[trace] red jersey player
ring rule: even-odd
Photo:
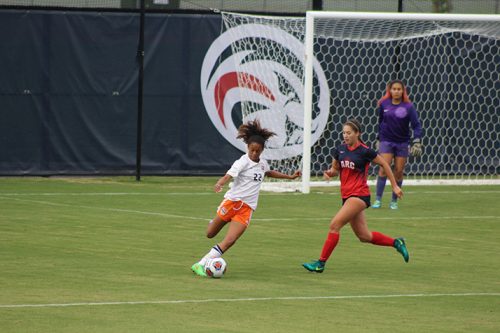
[[[331,221],[328,235],[323,247],[319,260],[302,264],[308,271],[320,273],[324,271],[325,264],[339,241],[339,236],[341,228],[348,223],[360,241],[382,246],[393,246],[403,257],[406,263],[410,258],[403,238],[394,239],[381,233],[369,230],[367,224],[364,210],[370,206],[370,192],[367,183],[368,170],[370,162],[374,162],[382,167],[386,173],[391,183],[393,191],[400,199],[403,194],[397,183],[389,165],[377,152],[365,145],[360,139],[361,131],[361,125],[357,120],[351,119],[344,124],[343,129],[344,143],[337,148],[334,153],[334,160],[330,169],[324,172],[324,176],[327,180],[334,176],[340,175],[342,206]]]

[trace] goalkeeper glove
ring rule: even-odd
[[[422,146],[421,142],[419,138],[413,140],[410,148],[410,152],[412,156],[416,157],[420,157],[422,154]]]

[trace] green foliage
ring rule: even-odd
[[[331,218],[341,205],[338,188],[318,188],[309,195],[261,193],[259,206],[246,233],[224,256],[228,264],[227,276],[218,280],[198,277],[191,273],[190,266],[208,251],[226,232],[211,240],[204,237],[206,225],[222,198],[222,193],[214,194],[212,188],[217,178],[176,178],[146,177],[139,183],[128,177],[107,178],[0,178],[0,326],[2,332],[237,332],[385,332],[389,330],[409,332],[497,332],[500,328],[500,241],[499,186],[469,186],[404,187],[405,196],[397,212],[387,209],[390,193],[386,193],[381,210],[366,210],[370,229],[406,238],[411,257],[407,265],[394,249],[359,243],[348,226],[342,232],[340,242],[323,274],[307,273],[300,263],[318,258]],[[38,307],[13,305],[45,305]]]

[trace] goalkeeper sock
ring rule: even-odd
[[[327,261],[337,244],[339,240],[339,233],[328,233],[327,239],[325,241],[319,260],[325,262]]]
[[[378,200],[380,201],[383,195],[383,194],[387,179],[387,177],[382,177],[378,176],[376,186],[376,200]]]
[[[393,246],[394,240],[394,239],[381,233],[375,231],[373,232],[372,233],[372,238],[371,243],[375,245],[384,246]]]
[[[215,245],[198,263],[204,266],[209,259],[218,258],[222,256],[223,252],[219,246],[220,245]]]
[[[397,201],[397,199],[398,199],[396,194],[393,191],[392,196],[392,201]],[[397,181],[397,185],[401,188],[402,188],[403,181],[401,180],[402,181]]]

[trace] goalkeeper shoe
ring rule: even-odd
[[[396,238],[394,241],[393,245],[396,249],[403,257],[406,263],[407,262],[409,261],[409,254],[405,244],[404,238]]]
[[[372,206],[372,208],[376,208],[375,209],[381,208],[381,201],[379,200],[375,200],[375,201]]]
[[[306,269],[311,272],[322,273],[324,270],[325,262],[323,261],[318,260],[310,263],[305,263],[301,265]]]
[[[196,263],[192,265],[191,270],[196,274],[200,276],[206,277],[207,275],[205,271],[205,270],[204,266],[199,263]]]
[[[398,205],[397,201],[391,201],[390,205],[389,206],[390,209],[392,210],[396,210],[398,209]]]

